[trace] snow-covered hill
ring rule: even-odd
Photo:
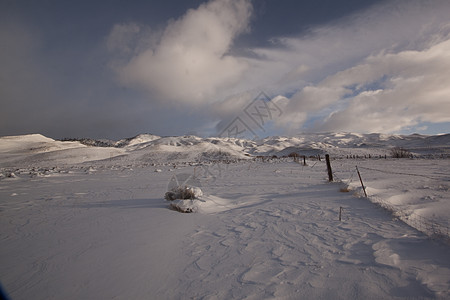
[[[125,153],[124,149],[115,148],[91,147],[84,145],[77,141],[57,141],[39,134],[33,134],[29,135],[0,137],[0,167],[14,167],[49,166],[79,164],[88,161],[96,161],[117,156]]]
[[[85,162],[101,161],[105,164],[124,160],[142,163],[165,163],[177,161],[193,162],[217,160],[227,160],[248,159],[255,156],[273,156],[282,157],[294,152],[300,155],[315,156],[327,153],[336,157],[351,155],[371,156],[390,155],[390,150],[394,147],[404,147],[416,156],[422,156],[448,157],[450,153],[450,134],[434,136],[427,136],[415,134],[406,136],[378,134],[333,133],[323,133],[319,134],[303,134],[293,137],[285,137],[277,136],[255,141],[230,138],[202,138],[194,136],[162,137],[149,134],[142,134],[135,137],[109,143],[112,147],[102,147],[88,146],[79,141],[58,141],[38,134],[4,137],[0,137],[0,167],[19,167],[61,164],[77,164]],[[88,144],[97,144],[92,139]],[[102,145],[108,144],[98,142]]]

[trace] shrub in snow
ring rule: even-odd
[[[170,191],[166,192],[165,197],[166,201],[171,201],[179,199],[183,200],[190,199],[190,200],[197,199],[202,196],[203,196],[203,193],[201,189],[197,187],[190,187],[186,186],[184,187],[179,187],[175,188]]]
[[[4,176],[7,178],[15,178],[17,177],[15,173],[10,171],[7,171]]]
[[[197,211],[197,207],[194,203],[194,200],[177,200],[173,202],[168,206],[172,209],[183,213],[192,213]]]
[[[198,178],[192,174],[184,174],[174,174],[168,183],[168,187],[164,197],[168,201],[170,201],[170,208],[182,212],[194,212],[196,211],[200,201],[202,201],[198,199],[203,196],[203,191],[198,187],[202,185],[201,184]]]
[[[176,187],[166,193],[164,198],[168,201],[171,201],[170,208],[184,213],[188,213],[195,212],[197,207],[196,203],[197,199],[203,195],[203,193],[201,189],[197,187],[183,186],[185,187]]]

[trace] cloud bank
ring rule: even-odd
[[[443,1],[390,1],[326,25],[312,29],[302,37],[278,38],[278,47],[252,50],[261,58],[258,63],[262,69],[278,61],[278,66],[286,65],[287,69],[279,69],[278,81],[274,78],[275,85],[290,88],[297,86],[297,91],[291,96],[288,92],[284,116],[278,120],[278,125],[293,132],[306,131],[334,131],[339,130],[361,132],[399,132],[424,122],[450,122],[448,91],[450,57],[448,56],[450,33],[450,23],[447,16],[450,12],[450,3]]]
[[[314,86],[307,86],[293,96],[286,107],[288,111],[299,111],[304,110],[312,113],[327,109],[333,111],[314,125],[313,129],[321,131],[344,130],[355,130],[365,132],[397,132],[406,127],[410,127],[423,122],[450,122],[450,103],[449,99],[450,91],[449,79],[450,73],[450,39],[422,51],[402,51],[398,53],[380,54],[369,57],[359,64],[328,77]],[[284,121],[289,121],[289,114]]]
[[[133,23],[115,25],[108,38],[108,46],[115,54],[114,66],[122,85],[147,90],[150,98],[161,103],[192,105],[203,105],[202,113],[210,114],[221,125],[239,114],[242,107],[262,90],[277,98],[284,112],[275,124],[287,133],[314,131],[398,132],[425,122],[450,122],[449,106],[450,50],[450,4],[446,1],[388,1],[322,26],[312,28],[296,37],[272,37],[273,46],[269,48],[252,48],[242,55],[233,54],[233,43],[240,34],[249,31],[252,8],[250,1],[213,0],[189,11],[179,19],[170,21],[166,28],[158,32]]]

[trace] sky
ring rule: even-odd
[[[164,136],[193,134],[200,136],[230,136],[244,131],[258,137],[273,135],[296,135],[306,132],[347,132],[408,134],[412,133],[435,134],[450,133],[450,2],[445,0],[392,0],[388,1],[326,0],[309,1],[281,0],[201,0],[131,1],[0,0],[0,136],[40,133],[53,138],[82,137],[117,139],[148,133]]]

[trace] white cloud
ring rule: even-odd
[[[345,91],[350,91],[348,87],[354,87],[354,95],[347,100],[348,104],[345,108],[334,111],[322,122],[316,123],[316,130],[337,130],[383,132],[397,132],[406,127],[415,125],[421,122],[450,122],[450,102],[448,96],[450,92],[450,39],[422,51],[404,51],[394,54],[383,54],[369,57],[361,64],[343,71],[339,72],[313,87],[323,100],[317,99],[305,92],[306,88],[292,98],[290,105],[302,106],[303,103],[317,103],[316,109],[324,108],[328,105],[332,105],[345,98]],[[376,90],[369,90],[370,85],[376,86]]]
[[[243,72],[247,70],[248,64],[243,60],[228,54],[234,40],[238,35],[247,30],[252,8],[250,1],[246,0],[213,0],[187,12],[183,17],[170,23],[156,42],[132,56],[130,60],[118,69],[121,82],[126,85],[140,88],[148,91],[163,101],[169,100],[187,103],[203,103],[214,98],[224,89],[234,85],[238,82]],[[127,48],[132,42],[123,39],[131,32],[137,33],[140,29],[136,24],[115,25],[108,39],[110,45],[117,49],[117,43],[124,44],[120,49],[129,53],[133,51]]]
[[[448,96],[450,92],[450,23],[447,17],[450,13],[450,3],[441,1],[432,2],[418,1],[393,1],[339,21],[330,26],[312,29],[310,35],[299,38],[279,39],[284,48],[254,50],[268,61],[291,62],[291,70],[301,67],[304,71],[299,75],[308,82],[303,87],[299,86],[299,91],[290,97],[290,101],[284,108],[285,113],[277,123],[281,126],[297,125],[298,130],[327,131],[341,130],[363,132],[398,132],[405,128],[425,122],[450,122],[450,102]]]
[[[273,96],[280,94],[287,97],[290,101],[283,101],[281,118],[275,120],[276,124],[290,132],[306,130],[332,130],[397,132],[423,122],[450,122],[448,114],[448,87],[449,70],[450,2],[442,0],[430,1],[387,1],[328,24],[313,28],[299,37],[274,37],[272,47],[247,49],[252,53],[248,57],[232,55],[233,40],[248,29],[252,7],[250,1],[213,0],[193,10],[189,10],[181,19],[170,22],[163,32],[155,32],[144,26],[135,24],[118,24],[112,30],[108,40],[110,49],[121,55],[114,63],[122,84],[146,90],[152,97],[170,105],[174,103],[207,105],[211,118],[226,122],[239,114],[245,105],[262,90]]]

